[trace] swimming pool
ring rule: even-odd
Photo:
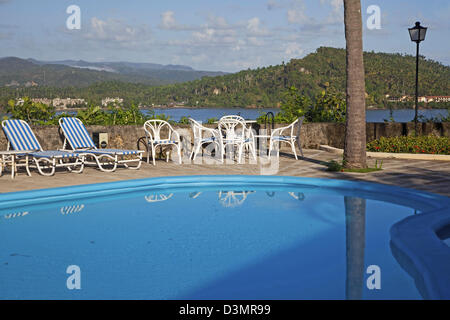
[[[450,248],[437,237],[430,237],[428,225],[450,225],[449,198],[402,188],[373,184],[336,180],[290,177],[252,176],[193,176],[156,178],[5,194],[0,194],[0,299],[314,299],[401,299],[448,298],[448,276],[444,274],[450,255]],[[442,258],[427,260],[426,246],[438,246]],[[70,289],[69,280],[76,273],[80,288]]]

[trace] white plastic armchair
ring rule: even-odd
[[[252,132],[246,126],[245,122],[238,119],[231,118],[231,116],[227,116],[229,117],[224,117],[219,121],[218,128],[221,138],[222,151],[222,155],[224,155],[227,146],[236,146],[238,153],[238,163],[241,163],[242,155],[245,149],[250,149],[256,161],[255,147],[254,144],[255,140]]]
[[[190,122],[194,137],[194,142],[190,156],[191,159],[194,160],[204,144],[208,144],[212,143],[217,145],[217,152],[221,155],[222,150],[220,134],[218,130],[206,127],[201,124],[195,120],[189,117],[189,122]],[[223,156],[219,157],[224,161],[223,160]]]
[[[152,119],[154,120],[149,120],[144,123],[144,129],[146,136],[147,143],[148,147],[151,152],[153,161],[153,165],[156,165],[155,159],[156,153],[156,149],[158,146],[162,148],[166,146],[169,147],[175,147],[177,151],[179,162],[181,165],[181,143],[179,134],[172,127],[167,121]],[[168,163],[169,157],[169,152],[166,155],[166,160]],[[149,163],[149,152],[148,151],[147,159],[147,163]],[[163,131],[167,132],[163,135]]]
[[[289,125],[285,127],[278,128],[273,131],[270,138],[269,155],[271,155],[271,153],[274,148],[276,143],[286,143],[290,145],[293,152],[296,160],[298,159],[295,147],[295,142],[297,141],[302,156],[303,158],[303,153],[301,148],[300,137],[300,130],[304,117],[300,117]],[[298,127],[297,135],[294,135],[294,128],[297,123]],[[277,159],[279,156],[279,145],[277,151]]]

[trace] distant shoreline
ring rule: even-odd
[[[184,106],[177,105],[173,106],[163,106],[147,107],[143,107],[139,109],[148,109],[146,110],[155,109],[279,109],[281,108],[275,106],[271,107],[243,107],[239,106],[229,107],[220,107],[192,106]]]
[[[175,109],[199,109],[197,110],[205,109],[245,109],[252,110],[273,109],[277,109],[282,110],[278,107],[258,107],[254,108],[244,107],[202,107],[194,106],[196,107],[190,106],[180,106],[166,106],[144,107],[138,109],[143,110],[162,109],[166,110]],[[77,111],[82,110],[87,108],[73,108],[57,109],[56,107],[55,112],[64,112]],[[418,110],[443,110],[448,108],[440,107],[426,108],[419,106]],[[387,111],[392,110],[389,108],[373,108],[367,107],[366,110],[374,111],[373,110]],[[394,110],[414,110],[414,107],[406,107],[404,108],[391,108]],[[109,110],[106,108],[100,108],[103,110]]]
[[[171,110],[169,109],[199,109],[197,110],[206,109],[247,109],[251,110],[270,109],[278,109],[282,110],[278,107],[259,107],[255,108],[247,107],[203,107],[194,106],[196,107],[190,106],[156,106],[154,107],[142,107],[138,109],[141,110],[163,109]],[[56,108],[55,111],[57,112],[72,111],[76,111],[85,109],[87,108],[68,108],[60,109]],[[101,110],[108,110],[108,108],[101,108]]]

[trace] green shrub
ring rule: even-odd
[[[415,153],[438,154],[450,154],[450,139],[447,137],[439,137],[431,135],[429,136],[402,136],[385,138],[387,137],[382,137],[367,144],[367,151],[378,152],[403,153]]]
[[[37,103],[33,102],[29,97],[25,97],[22,104],[16,104],[16,100],[9,100],[8,102],[7,113],[10,113],[14,119],[19,119],[24,120],[30,124],[44,124],[51,119],[55,117],[55,109],[52,105],[48,105],[41,103]]]
[[[334,160],[332,160],[329,162],[324,164],[328,167],[327,170],[327,171],[331,171],[336,172],[341,171],[343,169],[343,165],[338,162]]]
[[[219,121],[219,119],[214,117],[212,118],[207,119],[207,124],[213,124],[218,121]]]
[[[283,102],[280,107],[281,111],[276,114],[274,118],[276,123],[290,123],[294,121],[299,117],[304,116],[304,122],[345,122],[346,116],[346,104],[345,97],[341,92],[327,91],[323,91],[315,96],[314,102],[300,92],[301,91],[292,85],[283,95]],[[260,124],[264,123],[265,118],[265,114],[261,114],[256,121]]]
[[[189,117],[183,116],[182,116],[180,120],[178,122],[179,124],[183,124],[187,125],[190,124],[189,118],[190,116]]]

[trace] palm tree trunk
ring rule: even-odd
[[[344,149],[344,166],[348,168],[366,168],[366,126],[365,103],[365,85],[363,55],[362,36],[362,28],[361,5],[360,0],[344,0],[344,15],[346,46],[346,98],[347,106],[346,127]]]

